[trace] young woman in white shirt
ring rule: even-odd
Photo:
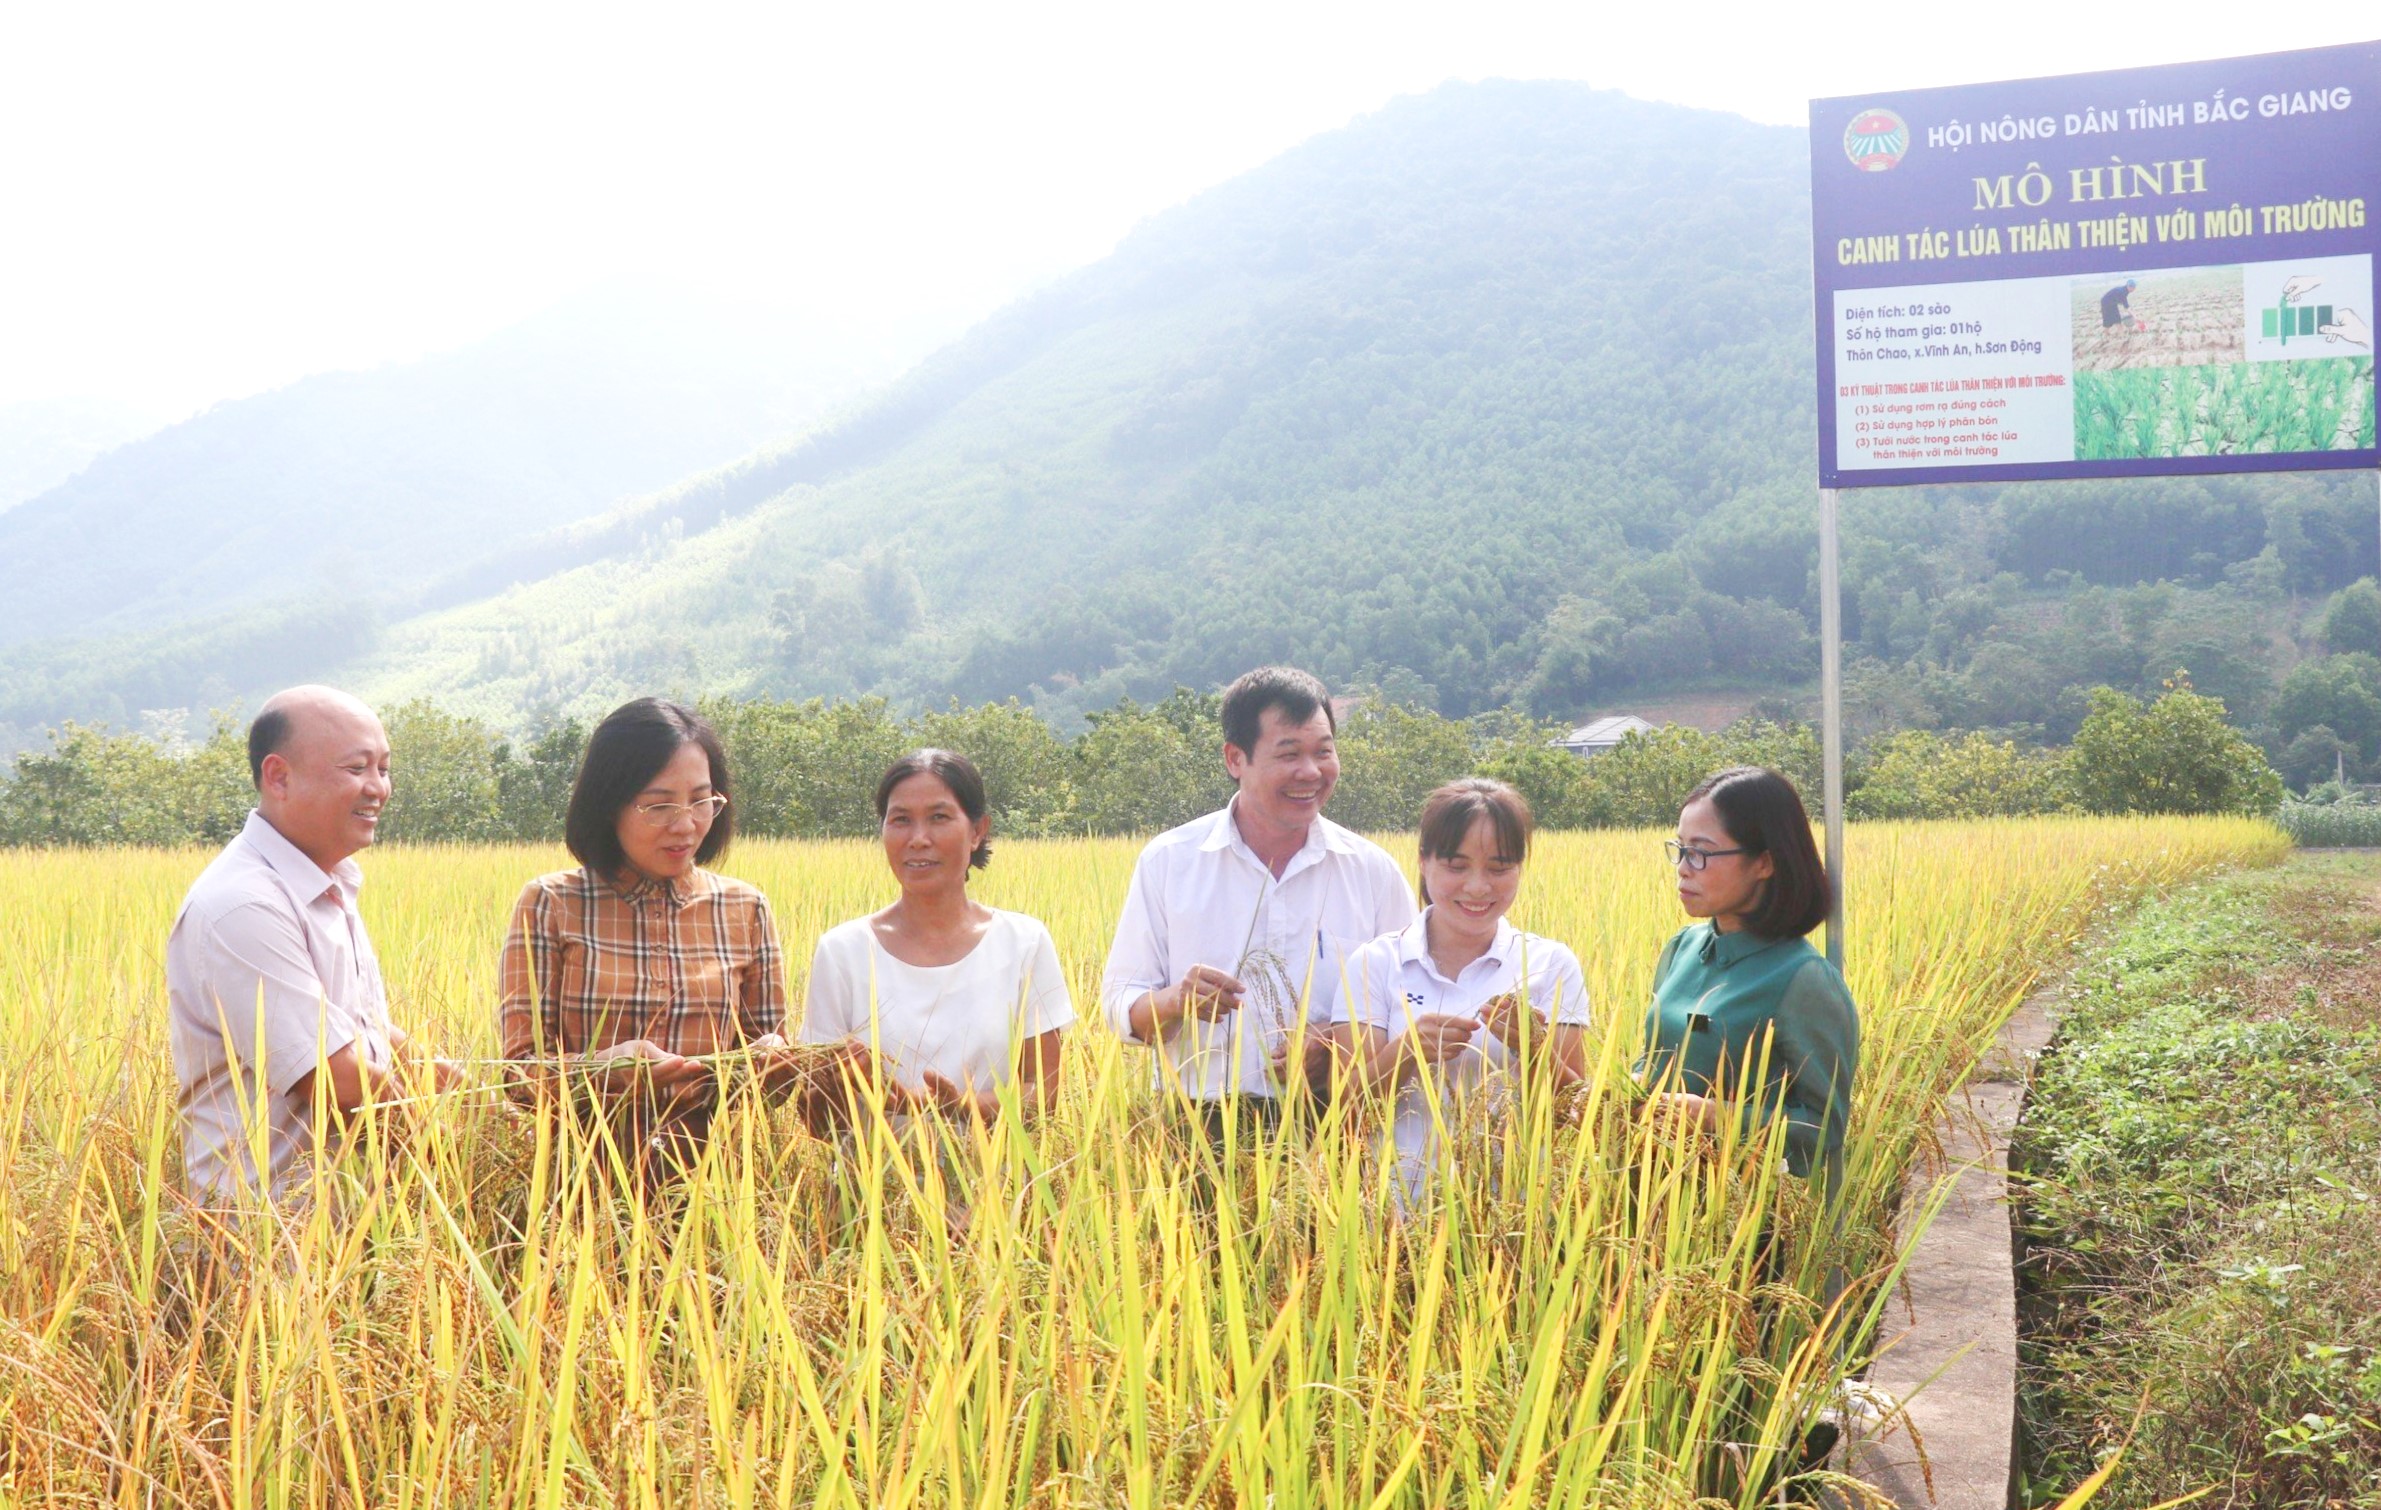
[[[1329,1008],[1334,1037],[1360,1088],[1393,1104],[1391,1138],[1408,1196],[1415,1195],[1435,1155],[1438,1121],[1451,1122],[1482,1087],[1501,1076],[1523,1071],[1549,1074],[1559,1084],[1571,1084],[1586,1073],[1589,1005],[1580,963],[1562,943],[1517,929],[1506,919],[1521,885],[1533,823],[1527,801],[1509,785],[1484,778],[1468,778],[1441,786],[1426,799],[1419,826],[1422,915],[1408,927],[1363,945],[1347,962],[1344,988]],[[1435,1081],[1436,1114],[1424,1078]]]
[[[979,904],[966,894],[970,873],[990,862],[989,821],[983,778],[966,756],[929,748],[906,755],[886,772],[874,797],[886,859],[902,889],[899,898],[879,912],[837,925],[820,937],[809,978],[802,1041],[819,1045],[857,1039],[880,1057],[898,1111],[934,1110],[989,1119],[997,1114],[1001,1088],[1014,1078],[1025,1110],[1036,1111],[1055,1086],[1063,1032],[1075,1015],[1053,940],[1039,920]]]

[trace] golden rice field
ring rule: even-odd
[[[1435,1201],[1399,1221],[1362,1125],[1305,1122],[1222,1161],[1176,1133],[1138,1058],[1094,1027],[1073,1039],[1060,1108],[1034,1126],[823,1143],[782,1111],[744,1103],[691,1180],[651,1206],[617,1194],[590,1150],[484,1093],[435,1106],[415,1136],[352,1155],[309,1215],[248,1225],[244,1260],[194,1285],[163,1015],[162,938],[200,852],[13,853],[0,877],[0,1503],[421,1506],[1684,1506],[1700,1498],[1745,1504],[1891,1322],[1893,1262],[1923,1217],[1890,1199],[1930,1112],[2040,972],[2106,907],[2219,866],[2271,863],[2287,841],[2252,821],[2042,820],[1853,829],[1850,974],[1866,1035],[1842,1231],[1819,1231],[1770,1150],[1690,1147],[1638,1118],[1626,1081],[1655,950],[1679,922],[1654,834],[1548,835],[1529,869],[1518,920],[1578,948],[1604,1024],[1592,1087],[1565,1102],[1535,1090],[1473,1133]],[[456,1056],[490,1053],[497,944],[514,892],[558,851],[413,849],[368,855],[365,902],[401,1023]],[[1047,920],[1092,1016],[1093,986],[1135,849],[1129,841],[1005,843],[979,895]],[[890,899],[880,855],[866,844],[750,843],[727,865],[771,894],[797,972],[823,927]]]

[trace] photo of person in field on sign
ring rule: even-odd
[[[2103,372],[2127,369],[2225,365],[2245,360],[2242,269],[2232,266],[2125,273],[2106,271],[2075,278],[2070,282],[2074,363],[2078,372]]]
[[[2123,326],[2138,330],[2142,328],[2142,322],[2132,316],[2130,309],[2131,296],[2138,286],[2137,280],[2127,279],[2122,285],[2109,289],[2100,299],[2102,327]]]

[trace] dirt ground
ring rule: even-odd
[[[2295,872],[2306,877],[2278,891],[2270,915],[2301,948],[2295,969],[2219,975],[2211,979],[2211,988],[2234,991],[2253,1020],[2268,1020],[2301,1012],[2336,1030],[2353,1031],[2370,1024],[2381,995],[2381,864],[2370,851],[2320,850],[2303,852],[2292,861]]]
[[[2076,371],[2104,371],[2140,367],[2217,365],[2245,360],[2241,275],[2235,267],[2130,275],[2138,281],[2129,304],[2134,323],[2103,327],[2100,303],[2102,295],[2125,280],[2124,273],[2073,282],[2073,346]]]

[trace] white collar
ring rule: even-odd
[[[1319,860],[1321,851],[1344,854],[1357,852],[1359,842],[1352,833],[1319,813],[1308,829],[1305,841],[1284,869],[1285,878],[1291,869],[1298,868],[1311,857]],[[1240,832],[1236,819],[1238,794],[1212,817],[1212,826],[1198,847],[1206,852],[1236,848],[1253,860],[1258,859]]]
[[[1425,908],[1398,936],[1398,955],[1401,962],[1421,965],[1436,973],[1437,967],[1428,950],[1427,922],[1435,906]],[[1491,945],[1473,964],[1485,961],[1500,967],[1519,954],[1520,931],[1512,925],[1508,916],[1499,919]]]
[[[360,866],[350,857],[341,861],[327,873],[283,835],[259,810],[253,808],[243,827],[241,838],[255,849],[282,884],[302,906],[341,886],[350,898],[360,892],[362,877]]]

